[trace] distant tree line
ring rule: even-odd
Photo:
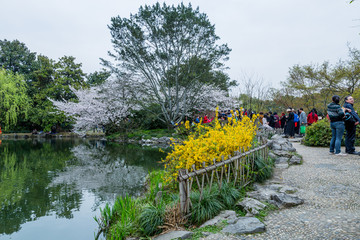
[[[9,41],[5,39],[0,41],[0,123],[3,129],[10,131],[29,131],[35,129],[39,130],[50,131],[52,127],[67,129],[71,127],[72,120],[55,108],[49,99],[64,101],[75,101],[78,99],[71,89],[77,89],[86,88],[92,85],[99,84],[108,77],[108,73],[104,71],[97,72],[87,75],[83,73],[80,63],[76,63],[75,58],[71,56],[66,56],[62,57],[56,61],[48,57],[31,52],[26,45],[18,40]]]
[[[344,97],[351,94],[355,99],[355,108],[360,107],[360,50],[348,46],[348,58],[344,60],[339,60],[334,65],[327,61],[318,64],[296,65],[290,67],[287,79],[281,82],[281,88],[272,88],[264,83],[262,79],[245,75],[242,84],[243,90],[239,97],[245,107],[250,108],[256,111],[274,111],[281,112],[290,106],[297,109],[301,107],[309,111],[315,107],[321,115],[326,115],[327,104],[331,102],[331,97],[336,94]]]
[[[48,131],[55,127],[59,129],[70,129],[74,126],[78,129],[88,129],[96,125],[107,126],[119,130],[116,126],[128,121],[140,127],[172,127],[181,122],[184,118],[200,111],[214,109],[218,105],[228,108],[235,107],[228,93],[229,88],[236,85],[236,81],[230,79],[225,72],[226,68],[224,64],[231,50],[226,44],[217,45],[219,38],[215,33],[215,27],[211,24],[206,15],[188,5],[169,6],[158,3],[152,6],[140,7],[139,12],[127,18],[114,17],[110,26],[114,51],[108,53],[112,60],[102,59],[102,64],[106,69],[86,75],[72,56],[65,56],[56,61],[30,51],[23,42],[17,41],[0,40],[0,88],[4,89],[8,85],[12,90],[2,90],[0,97],[1,102],[0,123],[6,130],[19,131],[28,131],[34,129]],[[148,126],[143,125],[148,122]]]

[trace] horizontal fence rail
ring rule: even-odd
[[[180,206],[181,212],[185,215],[189,213],[192,205],[190,198],[192,187],[194,182],[200,192],[200,197],[199,201],[201,201],[204,189],[208,185],[210,190],[214,183],[218,185],[221,190],[223,182],[229,183],[230,182],[241,187],[248,185],[252,180],[255,158],[260,158],[267,159],[268,155],[268,145],[265,139],[259,137],[258,143],[264,144],[253,149],[246,151],[244,149],[240,149],[234,153],[234,156],[230,156],[225,161],[222,155],[222,161],[218,162],[214,159],[212,165],[208,166],[203,161],[201,169],[196,169],[194,164],[192,167],[193,171],[189,172],[188,169],[181,169],[178,175]]]

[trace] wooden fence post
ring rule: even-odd
[[[187,190],[187,180],[184,181],[182,178],[182,177],[186,172],[186,170],[185,169],[181,169],[180,171],[179,169],[179,189],[180,207],[181,213],[184,215],[186,215],[188,210],[187,207],[187,195],[188,197]]]

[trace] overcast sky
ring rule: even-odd
[[[240,80],[244,74],[254,74],[268,82],[274,87],[280,87],[280,81],[286,80],[289,67],[298,64],[322,63],[327,60],[334,64],[338,59],[346,59],[348,53],[347,44],[360,49],[360,0],[350,4],[348,0],[198,0],[191,1],[193,7],[199,7],[200,11],[207,14],[211,23],[215,25],[216,33],[221,39],[219,43],[227,43],[232,50],[227,66],[231,69],[227,71],[232,79]],[[0,0],[0,39],[12,40],[17,39],[25,44],[33,52],[44,55],[56,60],[65,55],[70,55],[76,57],[77,62],[82,63],[84,72],[89,73],[101,69],[99,58],[107,58],[107,51],[112,50],[109,27],[111,16],[129,17],[130,13],[137,13],[141,5],[152,4],[157,1],[127,0],[10,0]],[[170,0],[166,4],[177,4],[182,1]],[[188,4],[188,0],[183,3]]]

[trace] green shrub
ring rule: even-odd
[[[254,175],[254,181],[262,183],[263,182],[268,179],[272,176],[272,174],[274,163],[272,159],[270,157],[266,162],[262,156],[259,156],[255,158],[254,164],[254,168],[253,170],[255,174]]]
[[[327,119],[323,119],[311,125],[306,128],[305,140],[304,141],[305,145],[310,146],[329,146],[331,141],[332,133],[329,122]]]
[[[193,191],[190,196],[191,201],[192,203],[192,207],[190,216],[189,221],[194,224],[200,224],[214,217],[219,214],[219,212],[225,208],[224,204],[220,201],[219,200],[218,192],[212,191],[208,188],[203,189],[203,193],[200,202],[200,192],[198,191]]]
[[[225,181],[224,181],[222,185],[222,187],[218,194],[218,198],[223,204],[227,209],[232,209],[234,206],[237,200],[240,198],[241,194],[238,190],[239,189],[235,188],[232,184],[230,184]]]
[[[95,217],[94,219],[98,224],[100,230],[96,238],[97,239],[101,233],[101,232],[105,234],[107,238],[119,240],[124,239],[125,237],[135,233],[137,228],[136,225],[137,216],[139,215],[139,209],[137,206],[137,201],[128,196],[123,197],[118,197],[115,202],[111,209],[107,203],[104,209],[100,209],[101,215],[99,219]]]
[[[152,204],[147,204],[143,209],[139,217],[139,224],[143,233],[148,236],[149,236],[160,233],[161,231],[162,230],[158,227],[162,225],[163,225],[164,221],[165,208],[161,203],[156,206]]]
[[[329,146],[331,141],[332,133],[331,129],[330,124],[327,120],[328,119],[324,119],[320,121],[307,127],[306,132],[304,144],[308,146]],[[355,145],[358,146],[360,145],[360,128],[358,127],[357,126],[356,133],[356,138]],[[345,138],[346,134],[346,129],[342,140],[342,145],[344,145]]]

